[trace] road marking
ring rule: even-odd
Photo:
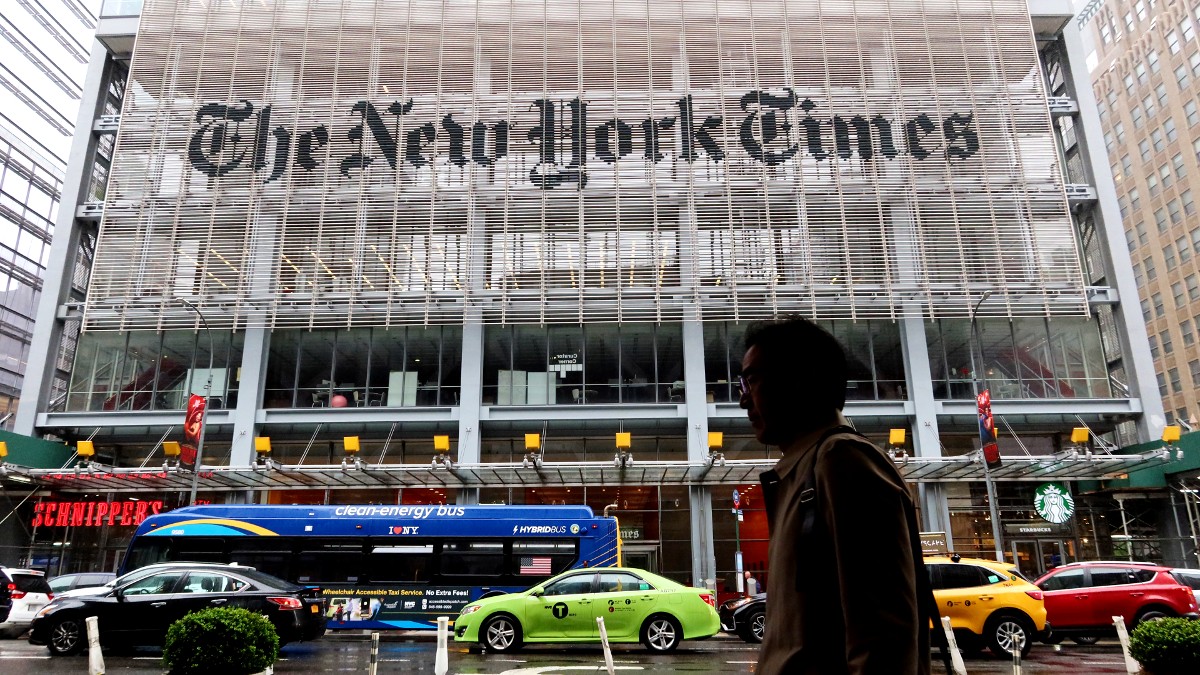
[[[0,659],[48,659],[51,657],[48,655],[35,655],[5,654],[0,654]]]
[[[506,670],[499,675],[540,675],[543,673],[557,673],[564,670],[585,670],[589,673],[604,673],[605,669],[604,664],[598,665],[541,665],[535,668],[518,668],[514,670]],[[612,670],[647,670],[638,665],[619,665]]]
[[[727,664],[755,664],[758,662],[755,660],[749,660],[745,661],[727,661]]]

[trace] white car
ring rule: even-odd
[[[19,637],[28,630],[35,615],[54,598],[53,594],[47,582],[44,572],[35,570],[0,567],[0,637],[9,638]]]
[[[1198,603],[1200,603],[1200,569],[1175,568],[1171,570],[1171,576],[1181,584],[1192,589]]]

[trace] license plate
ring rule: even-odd
[[[32,612],[36,612],[45,606],[42,604],[27,604],[27,611]]]
[[[311,613],[317,613],[319,612],[319,608],[315,605],[311,605],[310,608]]]

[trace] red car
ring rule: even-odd
[[[1129,629],[1143,621],[1166,617],[1200,618],[1196,598],[1189,587],[1182,584],[1172,577],[1170,568],[1147,563],[1103,562],[1083,562],[1068,564],[1051,570],[1034,583],[1043,590],[1047,619],[1054,629],[1047,642],[1056,642],[1065,637],[1088,637],[1114,634],[1113,616],[1121,616]]]

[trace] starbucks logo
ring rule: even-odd
[[[1074,499],[1062,485],[1055,483],[1045,483],[1037,488],[1035,492],[1034,507],[1039,516],[1049,522],[1056,524],[1063,524],[1070,520],[1074,513]]]

